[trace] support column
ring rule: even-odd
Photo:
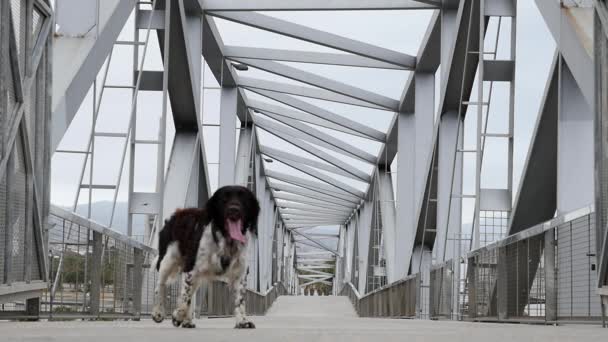
[[[371,199],[366,199],[360,210],[357,233],[358,247],[358,256],[359,270],[358,279],[359,277],[358,286],[358,290],[360,294],[366,293],[367,276],[369,261],[369,252],[371,227],[373,216],[373,203]]]
[[[545,289],[545,316],[547,321],[553,321],[557,320],[558,307],[557,296],[557,271],[555,262],[556,252],[556,245],[557,243],[555,235],[555,230],[551,229],[544,233],[544,255]]]
[[[219,187],[232,184],[235,180],[236,126],[237,100],[238,89],[234,87],[222,87],[221,92],[220,115],[220,141],[219,164]]]
[[[235,176],[234,183],[239,185],[246,186],[248,185],[248,180],[250,172],[250,166],[252,150],[253,136],[253,129],[251,124],[242,124],[241,129],[239,135],[238,147],[237,151],[236,160]]]
[[[415,108],[414,113],[398,113],[398,160],[401,166],[398,170],[397,177],[397,225],[395,233],[395,260],[400,260],[394,269],[396,280],[407,276],[414,247],[417,230],[417,209],[424,194],[428,162],[432,152],[431,146],[433,142],[435,78],[431,73],[416,72],[414,80],[415,84]]]
[[[498,250],[497,263],[496,268],[497,266],[496,288],[497,312],[499,320],[506,320],[508,317],[508,268],[507,247],[499,247]],[[548,296],[547,298],[547,304],[549,303]],[[545,253],[545,258],[549,257]],[[553,265],[554,260],[550,261]],[[547,265],[547,259],[544,264]],[[544,271],[547,271],[546,267]],[[548,284],[547,282],[544,284]]]
[[[133,272],[133,286],[132,290],[133,296],[133,315],[138,319],[140,318],[141,314],[142,295],[143,275],[143,264],[144,258],[142,250],[138,248],[133,248],[134,255]]]
[[[568,66],[560,56],[559,65],[559,83],[558,136],[557,205],[558,215],[569,212],[594,203],[594,116],[590,106],[587,102]]]
[[[396,263],[395,254],[396,247],[395,242],[396,216],[396,212],[392,180],[390,171],[387,166],[385,166],[380,168],[378,174],[379,186],[380,208],[382,228],[386,265],[387,285],[397,280],[394,271]]]
[[[449,111],[440,117],[439,139],[438,162],[438,192],[437,215],[437,234],[434,252],[437,262],[440,262],[451,259],[454,255],[453,244],[448,243],[449,238],[460,233],[461,223],[462,185],[462,153],[455,153],[456,148],[462,149],[462,135],[457,132],[462,133],[462,124],[459,124],[458,111]]]
[[[102,257],[103,241],[102,234],[97,232],[93,231],[93,251],[91,261],[91,271],[90,275],[91,279],[90,300],[90,315],[98,315],[100,307],[100,299],[102,267]]]

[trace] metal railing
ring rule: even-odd
[[[43,294],[41,302],[41,312],[48,315],[51,319],[67,318],[72,316],[96,318],[107,318],[124,317],[139,318],[142,313],[148,313],[152,306],[155,278],[155,273],[150,268],[150,264],[156,255],[156,251],[148,246],[111,229],[58,207],[52,207],[49,218],[48,242],[49,276],[50,282],[47,290]]]
[[[95,319],[137,319],[151,314],[154,304],[154,290],[158,275],[152,264],[157,251],[143,243],[95,222],[58,207],[51,207],[47,234],[49,274],[48,281],[40,299],[40,317],[23,316],[27,305],[25,300],[18,300],[7,303],[0,304],[0,317],[6,319],[36,318],[41,317],[57,320],[82,318]],[[234,315],[234,297],[226,283],[215,282],[201,288],[197,293],[195,311],[197,317],[202,315],[217,316]],[[278,283],[263,294],[247,289],[246,300],[246,307],[248,314],[263,315],[279,295],[288,294],[282,283]],[[177,305],[180,286],[179,281],[169,287],[166,300],[166,312],[171,313]]]
[[[235,305],[234,302],[234,295],[227,283],[219,281],[210,284],[206,293],[207,305],[205,314],[209,316],[233,316]],[[269,289],[265,293],[261,293],[248,289],[245,298],[246,312],[249,315],[264,315],[279,296],[287,294],[287,290],[283,284],[279,282]]]
[[[597,292],[597,268],[595,254],[595,215],[592,207],[585,207],[530,228],[459,257],[431,267],[427,274],[416,274],[361,296],[350,282],[343,287],[341,294],[349,297],[361,317],[412,317],[425,318],[427,311],[430,319],[441,319],[556,323],[579,322],[601,322],[602,316],[600,297]],[[427,299],[423,279],[430,279]]]
[[[348,296],[359,316],[364,317],[386,317],[413,318],[417,317],[419,299],[420,295],[420,275],[417,274],[383,287],[361,296],[353,284],[349,282],[343,286],[340,295]]]

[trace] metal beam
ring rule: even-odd
[[[272,0],[205,0],[203,6],[205,10],[210,11],[324,11],[345,10],[349,11],[362,10],[409,10],[432,9],[439,9],[439,4],[426,3],[422,1],[406,0],[376,0],[372,1],[364,0],[308,0],[304,1],[296,0],[284,0],[280,1]]]
[[[294,162],[330,172],[346,177],[357,180],[359,179],[344,171],[343,170],[332,165],[304,157],[298,156],[291,153],[282,151],[266,146],[260,145],[260,149],[261,153],[280,161],[286,160]],[[370,179],[368,182],[371,181],[371,176]]]
[[[313,190],[318,191],[331,196],[342,198],[345,196],[348,198],[358,200],[358,197],[354,196],[343,191],[337,188],[329,186],[323,183],[308,180],[300,177],[294,176],[271,170],[266,170],[266,176],[280,180],[284,182],[293,184]]]
[[[283,161],[285,165],[289,166],[306,174],[338,189],[342,190],[359,198],[364,197],[365,193],[345,183],[339,181],[334,178],[323,173],[313,168],[306,165],[296,163],[289,161]]]
[[[339,256],[339,254],[334,250],[317,241],[305,234],[297,231],[295,230],[291,230],[291,232],[297,235],[305,238],[314,244],[317,245],[325,250],[326,250],[336,256]],[[299,258],[298,261],[300,260]]]
[[[377,160],[376,156],[330,135],[315,128],[290,118],[270,113],[263,113],[264,115],[306,134],[322,141],[340,150],[344,153],[345,152],[355,158],[372,164],[376,164]]]
[[[322,120],[330,122],[337,126],[346,128],[345,133],[353,134],[377,141],[385,142],[387,135],[382,132],[338,114],[336,114],[328,110],[291,96],[271,91],[260,89],[253,89],[252,91],[258,94],[296,109],[309,114]],[[250,106],[256,109],[281,115],[301,120],[298,115],[286,108],[257,101],[251,101]],[[334,126],[320,125],[318,120],[311,122],[309,118],[309,122],[320,126],[340,130]]]
[[[265,60],[260,60],[240,58],[232,58],[234,61],[271,73],[307,84],[348,96],[367,102],[380,106],[389,110],[398,110],[399,105],[399,101],[388,97],[353,86],[325,77],[277,62]]]
[[[557,44],[559,50],[566,62],[587,102],[591,107],[594,103],[594,83],[595,79],[593,58],[592,57],[592,49],[585,48],[593,46],[592,40],[593,40],[592,30],[590,30],[591,36],[587,36],[586,30],[582,28],[583,23],[581,21],[591,17],[584,16],[578,17],[586,11],[594,12],[592,8],[584,9],[573,9],[563,7],[561,3],[557,2],[536,0],[535,2]]]
[[[360,56],[340,53],[334,53],[307,51],[288,50],[237,46],[224,46],[224,56],[228,58],[243,58],[269,60],[280,61],[315,64],[344,66],[368,68],[392,69],[401,70],[411,70],[404,67]]]
[[[208,13],[216,17],[246,25],[298,39],[361,56],[409,68],[415,67],[416,57],[412,56],[351,39],[341,36],[294,23],[258,13],[252,12],[245,12],[213,11]]]
[[[311,205],[324,206],[338,210],[342,209],[347,210],[351,209],[351,207],[345,205],[337,204],[331,204],[327,202],[322,200],[318,200],[306,197],[293,194],[286,193],[282,191],[278,192],[275,190],[273,190],[273,194],[274,198],[287,200],[289,201],[302,203]]]
[[[350,105],[382,110],[387,110],[380,106],[376,105],[347,96],[323,89],[304,85],[290,84],[248,77],[239,76],[237,79],[239,86],[250,90],[253,89],[258,89],[311,98]]]
[[[334,201],[337,203],[350,206],[354,206],[358,205],[360,201],[356,200],[344,200],[334,196],[322,194],[321,193],[304,188],[287,184],[278,183],[269,180],[269,186],[273,189],[292,193],[303,196],[314,198],[319,200]]]
[[[293,202],[291,203],[284,203],[277,200],[277,204],[282,210],[283,206],[286,209],[298,209],[317,212],[319,213],[336,214],[341,214],[344,212],[343,211],[324,208],[318,208],[314,206],[307,205]]]
[[[317,148],[311,144],[303,140],[293,138],[297,137],[301,137],[305,135],[292,128],[283,126],[263,118],[257,117],[255,122],[258,127],[287,142],[307,152],[312,154],[321,159],[349,173],[365,182],[368,181],[370,176],[364,172],[345,162]],[[313,140],[309,137],[310,140]]]

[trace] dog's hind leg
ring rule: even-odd
[[[152,314],[152,318],[157,324],[163,321],[165,317],[165,309],[164,311],[166,296],[166,288],[168,280],[177,273],[177,256],[173,253],[167,253],[160,262],[159,273],[155,291],[155,299],[154,297],[155,305]]]
[[[173,325],[177,327],[181,326],[184,328],[195,328],[195,325],[192,321],[192,302],[193,296],[197,289],[200,282],[194,275],[193,271],[184,273],[182,281],[182,285],[180,302],[178,306],[174,311],[172,315],[172,319]]]
[[[255,327],[254,323],[249,320],[246,315],[245,301],[246,291],[246,275],[247,271],[245,271],[240,276],[233,280],[232,284],[233,292],[235,295],[235,307],[234,312],[236,320],[235,329],[254,329]],[[245,270],[247,269],[245,266]]]

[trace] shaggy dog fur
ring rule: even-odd
[[[235,294],[235,304],[236,328],[255,328],[254,324],[246,318],[244,298],[245,292],[245,280],[247,271],[246,250],[252,235],[257,235],[257,221],[260,208],[255,195],[243,186],[226,186],[217,190],[203,209],[198,208],[178,209],[167,222],[159,234],[159,254],[156,266],[159,273],[158,281],[155,292],[155,304],[152,317],[158,324],[165,318],[164,301],[166,294],[166,284],[180,272],[183,276],[180,302],[172,315],[173,324],[177,327],[193,328],[191,305],[192,296],[204,281],[224,280],[229,283]]]

